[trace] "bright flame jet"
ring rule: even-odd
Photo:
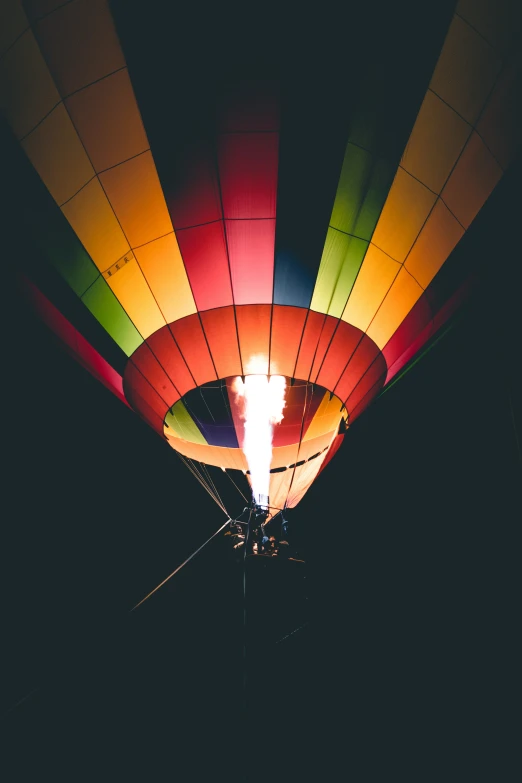
[[[249,466],[253,498],[258,505],[267,506],[268,502],[274,426],[282,421],[285,401],[286,380],[284,376],[273,375],[269,378],[263,374],[254,374],[260,357],[253,357],[247,367],[248,374],[243,382],[241,376],[235,379],[233,389],[243,403],[241,416],[244,421],[244,436],[243,449]]]

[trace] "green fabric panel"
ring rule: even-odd
[[[387,162],[377,159],[368,151],[349,143],[346,150],[331,218],[330,225],[339,230],[369,241],[387,196],[393,175],[392,168]]]
[[[203,445],[209,445],[187,410],[183,402],[179,400],[166,415],[165,422],[179,437],[190,442]]]
[[[97,279],[81,298],[85,305],[124,352],[127,356],[131,356],[136,349],[145,341],[130,319],[103,277],[99,275]]]
[[[39,244],[45,256],[50,263],[66,281],[76,294],[81,297],[84,293],[94,282],[100,273],[85,250],[72,231],[67,231],[69,225],[63,227],[49,226],[43,233],[37,234]]]
[[[323,252],[318,276],[310,309],[340,318],[367,250],[369,242],[343,233],[329,227]]]

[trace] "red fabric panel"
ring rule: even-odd
[[[133,355],[132,362],[141,372],[153,387],[169,408],[180,398],[180,394],[147,344],[145,342]]]
[[[219,132],[264,131],[275,131],[279,129],[280,118],[279,99],[277,85],[273,82],[254,82],[242,81],[228,87],[227,91],[222,94],[219,118]]]
[[[317,378],[317,383],[329,390],[334,390],[345,368],[363,335],[360,330],[341,320],[333,337],[321,368]]]
[[[382,387],[382,378],[379,378],[374,385],[364,396],[360,402],[356,405],[350,415],[350,422],[353,423],[366,409],[377,395]]]
[[[341,446],[343,442],[344,438],[344,432],[336,436],[323,462],[322,463],[317,475],[319,475],[330,462],[337,452]]]
[[[239,350],[234,308],[226,307],[201,313],[201,320],[210,350],[219,379],[243,374]]]
[[[305,380],[309,379],[316,350],[326,316],[314,311],[309,311],[304,330],[294,375],[297,378]]]
[[[373,341],[365,335],[362,339],[350,360],[335,389],[336,396],[343,400],[347,399],[370,366],[379,354],[379,350]],[[383,372],[385,368],[384,358],[382,361]]]
[[[385,385],[409,362],[424,345],[453,314],[462,304],[469,295],[475,278],[470,277],[457,291],[436,314],[433,321],[429,323],[416,339],[388,370]]]
[[[426,293],[425,291],[402,323],[383,349],[383,354],[389,367],[397,360],[431,320],[432,314]]]
[[[218,148],[219,169],[224,217],[229,219],[240,218],[276,218],[277,179],[278,165],[278,134],[270,133],[223,134],[219,139]]]
[[[342,323],[331,316],[326,316],[326,318],[319,338],[310,376],[310,380],[314,382],[316,381],[317,376],[327,352],[329,349],[330,341],[338,324]]]
[[[307,313],[306,309],[287,306],[273,305],[270,351],[270,373],[293,377]]]
[[[319,405],[325,391],[317,391],[313,395],[313,387],[309,384],[286,385],[284,417],[280,424],[274,427],[273,446],[278,447],[299,443]]]
[[[374,394],[377,394],[383,384],[386,374],[386,366],[380,355],[373,363],[361,379],[351,394],[346,400],[345,403],[349,416],[349,422],[352,422],[351,415],[370,390],[374,389]]]
[[[268,374],[268,365],[270,338],[271,305],[250,305],[236,307],[236,314],[241,355],[244,374],[258,373],[263,374]],[[254,368],[248,366],[253,357],[259,357],[259,364]]]
[[[222,221],[179,231],[176,235],[198,311],[226,306],[233,304],[230,280],[230,276],[224,231]]]
[[[195,387],[196,384],[174,339],[168,326],[164,326],[147,339],[147,343],[170,378],[181,396],[185,394],[190,390]],[[143,349],[140,345],[135,355]]]
[[[133,408],[140,411],[140,399],[146,403],[152,410],[157,417],[163,422],[165,416],[169,406],[159,395],[155,389],[136,366],[133,360],[129,360],[128,364],[126,365],[124,377],[124,386],[126,394]],[[161,426],[161,433],[163,430],[163,426]]]
[[[180,350],[197,385],[201,385],[212,380],[218,380],[198,314],[193,314],[171,324],[171,330]]]
[[[229,220],[225,222],[234,300],[235,304],[249,304],[272,303],[274,263],[275,229],[275,220],[271,219],[262,220]]]
[[[175,230],[198,225],[222,219],[219,187],[216,168],[212,152],[208,145],[199,144],[186,152],[183,157],[182,170],[176,172],[177,189],[168,193],[166,200]]]
[[[164,417],[159,416],[134,388],[130,393],[130,398],[132,398],[132,406],[135,412],[137,412],[152,429],[162,436],[164,435]],[[165,416],[167,411],[165,410]]]
[[[123,402],[128,405],[123,389],[123,379],[86,339],[75,328],[28,278],[23,277],[24,290],[29,297],[35,310],[46,325],[61,339],[69,353],[87,370]]]

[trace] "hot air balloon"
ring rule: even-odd
[[[1,105],[12,137],[18,188],[24,195],[24,217],[38,254],[24,265],[25,288],[39,314],[74,357],[186,460],[245,474],[257,500],[277,510],[295,507],[340,446],[349,427],[452,317],[472,289],[474,269],[463,248],[466,232],[518,152],[519,134],[516,97],[520,73],[516,3],[460,0],[447,20],[435,58],[418,67],[409,61],[400,82],[393,66],[366,70],[355,89],[333,99],[328,89],[321,117],[307,117],[307,95],[293,93],[291,81],[269,73],[266,78],[230,74],[217,85],[210,102],[204,95],[194,98],[195,116],[175,121],[187,129],[161,127],[166,110],[156,83],[132,46],[125,25],[126,6],[102,0],[10,0],[3,4],[0,74]]]

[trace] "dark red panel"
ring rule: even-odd
[[[146,342],[133,354],[132,361],[153,387],[169,408],[179,399],[180,393],[175,387],[156,357],[152,352]]]
[[[274,266],[275,220],[271,219],[261,220],[229,220],[225,221],[234,300],[235,304],[259,304],[272,302]]]
[[[233,307],[226,307],[201,313],[201,320],[210,350],[219,379],[243,374],[239,349],[235,316]]]
[[[294,375],[297,378],[308,380],[310,376],[315,354],[326,316],[314,311],[309,311],[304,330]]]
[[[358,329],[343,321],[340,321],[331,342],[321,368],[317,377],[317,383],[333,392],[345,368],[362,337],[363,333]]]
[[[170,327],[178,346],[197,385],[201,385],[212,380],[217,380],[216,374],[207,343],[198,314],[194,314],[173,323]]]
[[[315,382],[317,376],[330,345],[330,342],[336,329],[337,325],[341,323],[336,319],[327,315],[319,338],[310,376],[310,380]]]
[[[334,390],[336,396],[343,400],[347,399],[359,382],[369,367],[379,354],[379,350],[373,341],[365,335],[364,336],[356,349],[340,379],[338,384]],[[383,370],[384,368],[384,359],[383,361]]]
[[[279,374],[293,377],[299,348],[303,334],[307,311],[305,309],[286,306],[273,305],[270,351],[270,374]]]
[[[270,335],[271,305],[236,306],[236,314],[240,349],[244,374],[259,373],[268,375],[268,366]],[[251,367],[250,362],[257,357],[256,367]]]
[[[333,458],[341,446],[343,442],[344,438],[344,432],[336,436],[319,470],[317,475],[319,475],[330,462]]]
[[[297,384],[293,386],[287,384],[285,396],[284,418],[280,424],[274,428],[273,445],[277,447],[299,443],[301,439],[319,406],[324,394],[324,390],[314,389],[313,384]]]
[[[389,367],[398,359],[426,326],[431,321],[432,315],[426,293],[425,291],[410,312],[394,334],[387,343],[382,352]]]
[[[218,222],[193,228],[178,231],[176,235],[198,311],[229,305],[233,304],[230,280],[230,275],[223,223]]]
[[[219,132],[262,131],[275,131],[279,129],[280,116],[278,86],[273,82],[268,81],[262,82],[258,81],[250,82],[245,80],[229,86],[226,92],[221,95],[221,104],[219,114]]]
[[[224,216],[229,219],[246,218],[276,218],[276,205],[278,162],[278,134],[268,133],[255,133],[235,134],[223,134],[219,139],[218,147],[219,169]]]
[[[381,354],[373,363],[361,379],[351,394],[346,400],[345,403],[349,416],[349,422],[352,423],[351,415],[370,390],[375,389],[375,395],[383,385],[386,374],[386,366]]]
[[[180,394],[182,396],[192,389],[196,384],[172,335],[168,326],[164,326],[147,339],[147,343],[158,359]]]
[[[125,369],[124,380],[124,387],[127,398],[135,410],[145,411],[145,408],[140,408],[140,400],[146,404],[162,422],[169,407],[142,373],[136,366],[133,360],[130,359]],[[163,426],[161,426],[161,433],[163,430]]]
[[[208,145],[198,144],[185,152],[179,170],[175,172],[176,185],[167,194],[167,203],[175,230],[220,220],[222,215],[219,188],[217,173],[212,151]]]
[[[44,322],[63,342],[70,355],[112,392],[123,402],[128,405],[123,392],[123,379],[114,369],[60,312],[30,280],[24,277],[23,281],[24,289],[30,298],[35,310]]]
[[[133,409],[142,417],[149,426],[159,434],[163,436],[164,434],[164,415],[166,415],[166,409],[163,417],[159,416],[134,388],[131,393]]]
[[[374,385],[364,396],[360,401],[353,409],[350,414],[350,423],[353,423],[364,411],[370,404],[378,394],[382,386],[382,378],[379,378]]]

